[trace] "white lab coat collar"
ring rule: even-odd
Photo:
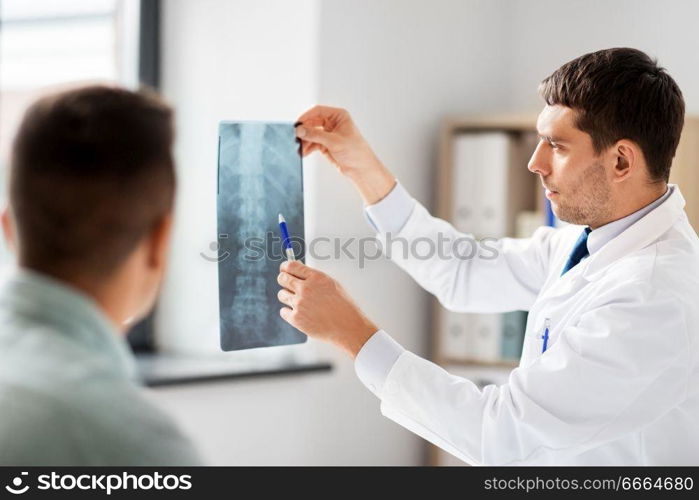
[[[636,222],[663,203],[672,194],[673,186],[667,186],[666,192],[660,197],[651,203],[627,216],[604,225],[591,231],[587,240],[587,248],[590,256],[594,254],[610,241],[618,236]]]
[[[645,247],[664,233],[681,217],[685,216],[684,212],[685,200],[677,185],[668,185],[672,191],[670,195],[654,209],[642,217],[588,258],[582,275],[586,280],[593,281],[604,275],[605,268],[616,260],[628,254]]]

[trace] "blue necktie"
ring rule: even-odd
[[[562,271],[561,276],[563,275],[581,261],[585,257],[589,255],[589,252],[587,246],[587,242],[588,236],[591,230],[588,226],[583,231],[576,243]]]

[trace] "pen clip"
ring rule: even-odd
[[[545,318],[544,325],[544,330],[542,334],[542,354],[547,350],[549,337],[550,319],[551,318]]]

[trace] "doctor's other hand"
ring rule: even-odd
[[[281,308],[280,313],[283,319],[310,337],[319,339],[331,343],[344,350],[354,358],[368,339],[377,331],[378,327],[366,317],[337,281],[322,272],[307,266],[299,261],[286,261],[281,264],[277,281],[283,287],[278,294],[278,298],[286,307]]]
[[[315,106],[299,117],[295,135],[302,141],[302,154],[305,156],[316,150],[320,151],[336,168],[354,184],[366,204],[370,205],[379,201],[389,193],[397,180],[382,163],[357,128],[348,111],[343,109],[324,106]]]

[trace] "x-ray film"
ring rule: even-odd
[[[284,321],[278,313],[283,304],[278,301],[277,294],[280,288],[277,282],[280,264],[285,258],[278,223],[278,214],[282,214],[286,220],[296,258],[303,261],[304,253],[303,237],[304,233],[302,166],[299,146],[292,123],[236,122],[221,122],[219,128],[218,182],[217,195],[219,308],[220,312],[220,344],[224,351],[302,343],[307,337]]]

